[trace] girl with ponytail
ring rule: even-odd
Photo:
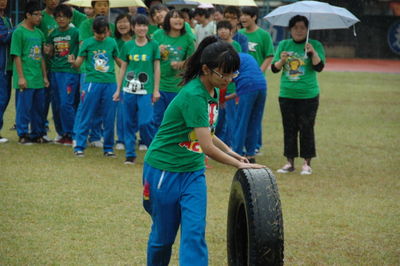
[[[208,253],[205,238],[206,208],[205,154],[219,162],[239,168],[262,168],[262,165],[250,164],[247,159],[234,152],[214,135],[215,128],[218,116],[218,105],[219,87],[226,87],[238,73],[240,62],[239,56],[230,44],[222,41],[218,41],[216,37],[211,36],[204,39],[200,44],[196,52],[188,59],[182,82],[183,87],[167,108],[161,125],[146,154],[143,175],[143,183],[144,187],[143,200],[144,209],[151,215],[153,222],[148,242],[147,259],[147,265],[168,265],[171,255],[171,249],[175,239],[178,228],[182,223],[179,259],[181,265],[208,265]]]

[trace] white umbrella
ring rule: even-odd
[[[308,30],[337,29],[341,29],[349,27],[360,21],[359,19],[346,9],[340,7],[329,5],[331,4],[315,1],[300,1],[295,3],[279,7],[274,10],[265,16],[264,18],[274,25],[287,27],[290,19],[296,15],[301,15],[307,17],[309,24]],[[309,33],[308,31],[306,43],[308,40]]]
[[[163,3],[168,6],[173,6],[178,9],[183,8],[190,8],[197,7],[200,3],[195,1],[181,0],[168,0]]]
[[[196,0],[197,2],[204,3],[208,3],[216,5],[224,5],[231,6],[229,5],[236,6],[257,6],[254,0]]]
[[[147,7],[146,6],[142,0],[109,0],[110,8],[131,7],[129,6],[145,7]],[[64,2],[64,4],[76,6],[81,7],[91,7],[91,4],[92,0],[71,0]]]

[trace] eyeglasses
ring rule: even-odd
[[[42,13],[40,12],[35,12],[30,15],[34,16],[42,16]]]
[[[239,71],[237,71],[231,74],[226,76],[220,73],[213,69],[211,69],[212,72],[216,74],[219,78],[224,79],[226,81],[230,81],[235,78],[238,77],[239,73]]]

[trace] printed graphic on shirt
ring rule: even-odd
[[[287,76],[289,80],[295,81],[300,79],[300,76],[303,76],[305,73],[305,67],[304,56],[302,56],[296,53],[292,53],[294,54],[289,55],[288,59],[285,65],[286,73]]]
[[[161,59],[164,61],[170,60],[171,61],[181,61],[182,56],[180,55],[182,50],[182,47],[174,47],[168,44],[161,54]]]
[[[141,61],[144,62],[148,61],[148,56],[145,54],[132,54],[134,55],[129,55],[129,59],[130,61],[139,62]]]
[[[33,59],[33,60],[37,60],[37,61],[41,60],[42,56],[41,55],[41,47],[38,45],[33,46],[30,50],[30,52],[29,57]]]
[[[109,58],[107,55],[106,50],[99,50],[93,52],[93,62],[94,68],[96,71],[103,72],[108,72],[109,68],[110,68],[109,63]]]
[[[143,72],[137,73],[133,72],[135,71],[131,71],[127,73],[126,77],[127,83],[128,81],[127,86],[123,88],[124,91],[129,93],[136,94],[144,95],[147,94],[147,90],[145,90],[144,85],[148,82],[149,78],[148,74]]]
[[[189,141],[187,141],[179,143],[179,147],[184,147],[190,151],[197,153],[203,153],[203,152],[200,145],[198,141],[198,139],[194,130],[192,130],[188,135]],[[218,118],[218,104],[214,102],[209,102],[208,107],[209,124],[210,134],[213,136],[215,132],[216,122]]]
[[[259,43],[251,42],[249,40],[248,45],[248,50],[251,52],[256,52],[256,48],[258,44]]]
[[[70,50],[70,47],[69,42],[71,39],[71,37],[69,36],[61,36],[63,37],[58,37],[54,38],[55,55],[59,57],[63,57],[69,54]]]

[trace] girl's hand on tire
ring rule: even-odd
[[[237,167],[238,169],[253,168],[258,169],[262,168],[266,168],[266,166],[258,164],[254,164],[248,163],[240,162],[238,166]]]

